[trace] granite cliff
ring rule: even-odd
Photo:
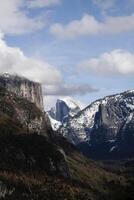
[[[51,124],[52,127],[55,131],[59,129],[59,128],[63,123],[67,122],[70,117],[75,116],[79,111],[80,113],[81,108],[80,107],[76,101],[70,97],[65,97],[67,98],[63,98],[57,99],[57,101],[55,107],[52,107],[47,113],[50,120]]]
[[[104,155],[108,153],[116,155],[120,153],[120,155],[132,155],[134,152],[134,147],[133,149],[134,141],[134,90],[130,90],[122,93],[109,96],[105,97],[94,102],[74,116],[69,118],[67,122],[63,123],[59,130],[61,134],[69,140],[72,143],[78,146],[82,151],[86,152],[86,154],[91,156],[91,150],[93,155],[98,154]]]
[[[19,132],[18,129],[25,131],[29,133],[35,132],[40,133],[44,127],[46,127],[44,111],[43,106],[43,98],[42,94],[41,85],[38,83],[36,83],[25,78],[13,75],[5,74],[1,74],[0,76],[0,124],[1,130],[3,130],[3,132],[12,132],[11,127],[14,129],[13,127],[17,124],[17,132]],[[7,123],[7,126],[4,125]],[[6,130],[9,129],[8,131]]]
[[[21,77],[16,75],[12,75],[5,73],[0,75],[0,85],[1,87],[5,87],[8,91],[14,93],[18,96],[22,98],[24,98],[33,103],[35,103],[38,108],[43,111],[43,100],[41,84],[36,82],[31,81],[23,77]]]

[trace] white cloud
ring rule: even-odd
[[[0,33],[0,73],[4,73],[17,74],[25,77],[31,80],[36,81],[42,83],[43,87],[43,94],[45,97],[48,96],[53,98],[54,96],[83,95],[87,94],[88,93],[97,91],[96,89],[87,84],[81,85],[77,84],[73,84],[67,85],[63,80],[62,74],[60,72],[57,68],[45,62],[29,57],[25,56],[23,52],[20,48],[8,46],[4,39],[4,37],[2,33]]]
[[[33,58],[29,58],[24,55],[24,54],[19,48],[13,47],[8,46],[4,40],[4,39],[1,38],[0,41],[0,72],[2,73],[7,72],[13,74],[15,73],[26,77],[32,80],[40,82],[43,84],[48,84],[46,85],[53,84],[58,84],[62,81],[62,77],[60,73],[56,68],[52,66],[47,63],[37,60]]]
[[[81,70],[87,72],[91,74],[92,73],[103,75],[105,75],[110,74],[108,75],[115,74],[121,74],[123,75],[134,74],[134,54],[131,53],[127,51],[119,49],[115,50],[113,50],[113,51],[109,53],[105,53],[101,55],[97,58],[91,58],[80,63],[78,66]]]
[[[116,2],[118,1],[116,0],[92,0],[93,3],[98,7],[104,11],[108,10],[114,7]]]
[[[35,16],[30,16],[32,9],[39,8],[47,6],[51,6],[59,2],[58,0],[1,0],[0,3],[0,30],[1,30],[6,34],[14,35],[17,34],[22,34],[36,31],[41,29],[46,25],[47,21],[46,17],[47,13],[48,12],[43,13],[43,15],[40,11],[39,14]]]
[[[98,91],[97,89],[92,87],[88,84],[69,84],[71,85],[63,83],[61,84],[53,85],[49,85],[44,87],[44,95],[55,96],[53,95],[58,96],[56,95],[63,96],[78,95],[84,95],[92,92],[96,92]]]
[[[91,35],[102,34],[115,34],[123,32],[134,31],[134,14],[127,16],[105,17],[104,21],[99,21],[93,16],[86,14],[79,20],[76,20],[72,21],[66,25],[59,24],[59,23],[51,25],[50,32],[56,36],[62,39],[71,38],[75,38],[79,36]]]
[[[44,99],[43,97],[44,101],[44,107],[45,111],[47,111],[51,109],[53,107],[54,107],[56,102],[59,97],[60,96],[52,96],[44,95]]]
[[[37,8],[48,7],[56,5],[60,3],[62,1],[60,0],[28,0],[28,3],[27,4],[29,8]]]

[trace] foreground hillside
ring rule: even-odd
[[[131,176],[134,172],[134,168],[131,164],[127,166],[123,165],[124,173],[116,167],[118,170],[113,171],[105,165],[86,159],[72,146],[62,139],[56,139],[55,143],[60,145],[59,147],[42,136],[34,135],[24,135],[20,135],[0,136],[0,195],[1,199],[9,200],[12,199],[16,200],[33,199],[41,199],[48,200],[57,199],[61,200],[65,199],[72,200],[84,200],[91,199],[95,200],[108,199],[132,199],[134,193],[133,186],[134,180]]]
[[[132,199],[134,190],[133,186],[134,180],[131,176],[134,172],[134,167],[130,165],[128,170],[124,164],[120,170],[114,171],[106,165],[87,159],[78,152],[76,148],[67,142],[64,138],[55,136],[51,130],[47,130],[48,138],[34,133],[32,134],[24,134],[23,131],[18,134],[16,130],[18,130],[17,124],[13,123],[9,124],[5,122],[5,126],[12,127],[12,133],[0,131],[0,198],[4,200],[16,200],[35,199],[53,200],[57,199],[62,200],[66,199],[69,200],[85,200],[90,199],[94,200],[99,199],[99,200],[110,199]],[[126,174],[122,174],[122,169],[126,168],[127,169]],[[13,132],[15,129],[15,134]]]

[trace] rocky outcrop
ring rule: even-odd
[[[42,111],[33,103],[32,103],[25,98],[18,97],[16,94],[8,91],[5,88],[1,87],[0,88],[0,133],[13,133],[18,132],[16,133],[23,132],[31,133],[33,132],[40,133],[41,129],[42,131],[44,120],[44,115]]]
[[[130,148],[134,146],[134,112],[132,112],[127,118],[126,122],[124,123],[119,132],[117,138],[117,142],[120,144],[125,144],[129,146],[128,148]]]
[[[43,111],[42,97],[41,88],[40,84],[32,82],[26,79],[17,76],[3,75],[0,79],[0,164],[0,168],[6,170],[11,169],[18,170],[32,170],[39,169],[44,171],[50,174],[54,174],[68,178],[70,175],[65,153],[61,148],[56,146],[51,140],[53,133],[48,115]],[[0,184],[0,195],[4,197],[4,195],[8,194],[6,187],[6,185],[4,189],[4,185]]]
[[[33,103],[35,103],[38,108],[43,111],[43,102],[42,89],[40,84],[29,80],[25,78],[15,75],[10,75],[5,73],[0,75],[0,85],[1,87],[5,87],[8,91],[14,93],[18,96],[22,98],[24,98]]]
[[[79,106],[71,97],[66,97],[68,98],[59,99],[57,100],[56,105],[56,106],[52,108],[47,112],[50,119],[53,130],[58,130],[60,126],[64,123],[68,121],[69,118],[75,115],[81,110]]]
[[[91,156],[97,158],[113,158],[111,159],[126,157],[133,157],[134,153],[134,90],[130,90],[123,93],[106,97],[100,101],[98,112],[96,112],[94,120],[94,125],[90,133],[90,140],[88,140],[78,145],[80,149],[81,150],[87,155],[91,157]]]
[[[14,132],[24,132],[31,133],[35,132],[39,134],[41,130],[46,128],[46,116],[44,115],[42,90],[41,89],[41,85],[38,83],[30,81],[27,79],[17,76],[6,74],[4,74],[0,76],[0,124],[1,130],[0,132],[9,132],[7,133]]]
[[[80,108],[74,100],[69,97],[68,98],[60,99],[57,100],[56,107],[56,120],[61,121],[59,122],[64,122],[69,116],[73,116],[77,114],[80,110]]]
[[[106,98],[102,100],[101,104],[99,106],[99,111],[96,113],[94,126],[92,130],[91,137],[91,141],[94,143],[100,143],[111,140],[117,140],[121,131],[123,127],[127,126],[128,122],[131,121],[134,111],[134,91],[131,90],[120,94],[107,97]]]
[[[72,117],[70,116],[67,121],[63,123],[59,130],[62,135],[68,139],[68,141],[76,145],[82,142],[86,142],[86,141],[90,140],[90,134],[92,129],[94,125],[94,121],[95,115],[99,108],[100,100],[94,102],[93,103],[79,112],[74,116]]]

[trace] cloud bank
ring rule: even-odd
[[[0,34],[0,72],[2,73],[6,72],[12,74],[16,73],[17,74],[24,76],[35,81],[41,82],[43,84],[59,84],[60,81],[61,83],[62,78],[61,73],[53,66],[45,62],[40,61],[33,58],[28,58],[30,57],[25,56],[21,49],[15,47],[11,47],[7,45],[3,38],[3,34]]]
[[[48,21],[46,16],[47,14],[46,10],[45,13],[39,12],[39,10],[40,8],[49,7],[60,4],[60,0],[1,0],[0,3],[0,30],[2,30],[5,34],[12,35],[30,33],[39,30],[45,27],[45,26],[47,22]],[[38,9],[38,14],[34,14],[34,16],[31,16],[31,11],[37,9]]]
[[[104,11],[108,10],[114,7],[116,2],[118,1],[116,0],[92,0],[93,4],[95,5]]]
[[[54,6],[60,4],[61,0],[29,0],[27,4],[29,8],[40,8]]]
[[[104,53],[98,57],[96,58],[91,58],[82,62],[78,65],[79,69],[86,72],[87,74],[87,72],[91,74],[92,73],[103,75],[107,75],[118,74],[125,75],[134,74],[134,54],[131,53],[127,51],[120,49],[116,49],[118,50],[113,50],[112,52],[108,53]]]
[[[77,95],[85,95],[92,92],[96,92],[99,91],[95,88],[94,88],[87,84],[76,84],[72,85],[71,83],[71,85],[63,83],[64,84],[56,85],[51,85],[44,87],[44,95],[48,95],[51,96],[51,95],[55,96],[59,95],[60,96]]]
[[[70,39],[75,38],[81,36],[91,35],[106,34],[115,34],[119,33],[124,32],[134,31],[134,14],[126,16],[105,17],[104,21],[100,21],[98,20],[93,16],[86,14],[79,20],[75,20],[65,25],[63,25],[59,23],[53,24],[50,29],[50,32],[57,37],[63,39]]]
[[[80,85],[66,85],[64,81],[61,73],[56,67],[49,64],[49,63],[34,59],[35,58],[25,56],[23,52],[20,48],[12,47],[8,46],[4,39],[4,35],[0,32],[0,72],[3,73],[17,74],[25,77],[31,80],[33,80],[42,83],[44,90],[44,95],[49,96],[54,96],[59,95],[63,96],[70,95],[83,95],[88,93],[98,91],[89,85],[88,84]]]
[[[3,0],[5,1],[0,1],[0,29],[6,34],[12,34],[12,35],[16,34],[20,34],[25,33],[32,32],[39,29],[43,28],[46,22],[45,21],[41,15],[39,15],[35,17],[29,17],[27,12],[25,12],[26,8],[26,6],[24,10],[24,8],[26,1],[24,0]]]

